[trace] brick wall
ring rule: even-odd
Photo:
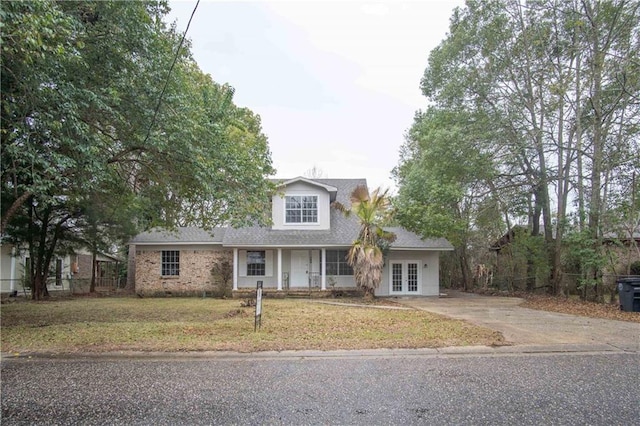
[[[162,250],[141,250],[139,246],[135,256],[135,289],[136,293],[148,296],[169,294],[176,295],[193,295],[200,294],[204,291],[209,292],[217,292],[221,286],[219,280],[213,277],[212,272],[213,264],[225,258],[232,258],[232,251],[221,249],[180,249],[180,276],[161,276],[161,256]]]
[[[73,274],[73,279],[86,279],[90,280],[92,276],[92,270],[93,266],[92,261],[92,255],[88,254],[76,254],[75,257],[75,263],[77,263],[78,272]],[[73,254],[72,257],[73,260]]]

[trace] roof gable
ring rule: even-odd
[[[286,187],[296,183],[302,183],[306,184],[326,190],[330,195],[330,200],[331,202],[335,201],[338,190],[338,188],[332,185],[320,182],[321,181],[306,178],[302,177],[296,177],[296,178],[279,181],[276,181],[276,189],[286,188]]]
[[[277,187],[281,187],[289,185],[296,182],[304,182],[308,184],[325,188],[328,192],[333,192],[337,191],[337,187],[325,184],[317,180],[314,180],[302,177],[295,177],[297,178],[289,179],[284,181],[280,181],[277,185]]]

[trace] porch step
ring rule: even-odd
[[[268,298],[296,298],[300,299],[307,298],[330,298],[335,296],[342,297],[358,297],[363,295],[361,290],[354,288],[345,288],[322,290],[314,288],[311,290],[307,289],[285,290],[278,291],[275,289],[263,289],[263,297]],[[240,289],[232,292],[233,298],[255,298],[256,290],[252,289]]]

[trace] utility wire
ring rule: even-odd
[[[197,0],[196,4],[192,12],[178,47],[164,84],[163,88],[160,94],[154,113],[152,121],[149,127],[145,138],[143,142],[143,146],[146,143],[150,136],[151,131],[156,121],[157,117],[162,101],[162,99],[167,88],[169,83],[171,74],[179,56],[181,49],[192,20],[200,2],[200,0]]]

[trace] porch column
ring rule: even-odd
[[[238,249],[234,247],[233,252],[233,289],[234,291],[238,290]]]
[[[282,249],[278,247],[277,252],[277,275],[278,273],[277,280],[277,291],[282,291],[283,287],[282,276]]]
[[[322,247],[321,252],[321,290],[326,290],[326,249]]]

